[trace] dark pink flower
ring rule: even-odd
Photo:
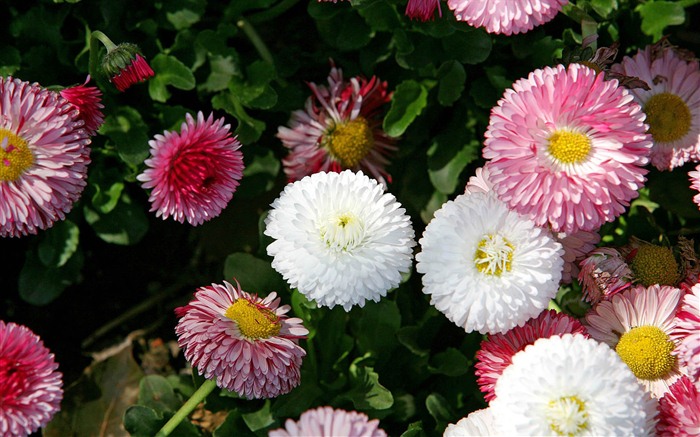
[[[413,19],[417,19],[423,21],[428,21],[432,19],[436,8],[438,10],[441,17],[440,0],[409,0],[405,11],[405,15]]]
[[[94,135],[104,122],[104,116],[101,110],[104,106],[101,103],[102,94],[98,87],[86,86],[90,80],[89,74],[84,84],[66,88],[60,92],[61,96],[70,102],[78,111],[78,118],[84,121],[84,127],[90,136]]]
[[[683,376],[672,384],[669,390],[659,401],[659,408],[658,421],[656,427],[656,432],[658,436],[667,437],[665,436],[695,437],[700,435],[700,393],[697,386],[687,376]]]

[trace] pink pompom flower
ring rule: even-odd
[[[102,94],[98,87],[87,86],[91,78],[88,75],[84,84],[66,88],[60,91],[60,95],[71,103],[78,111],[78,116],[84,123],[84,127],[87,131],[89,135],[94,136],[99,128],[101,127],[104,121],[104,116],[101,109],[105,107],[101,104]]]
[[[676,381],[670,388],[668,393],[659,400],[659,406],[658,421],[656,425],[656,434],[659,436],[665,436],[691,437],[700,435],[700,392],[697,386],[687,376],[683,376]]]
[[[671,337],[679,343],[676,351],[679,359],[686,367],[688,375],[695,381],[700,381],[700,283],[693,286],[683,297],[680,308],[676,316],[676,327],[671,333]]]
[[[46,425],[60,408],[60,403],[63,397],[62,374],[57,371],[58,365],[54,360],[54,356],[44,345],[40,337],[24,326],[0,321],[0,436],[26,436]]]
[[[651,142],[640,106],[632,101],[632,96],[615,81],[606,81],[592,69],[576,63],[567,66],[548,67],[534,71],[527,78],[516,81],[492,111],[485,137],[484,157],[489,160],[490,177],[498,196],[514,210],[531,218],[541,227],[548,223],[555,232],[597,231],[602,224],[613,220],[623,212],[644,184]]]
[[[650,89],[636,88],[629,90],[636,100],[643,108],[653,141],[650,158],[653,166],[660,170],[670,170],[690,161],[700,160],[700,93],[696,92],[700,85],[700,67],[697,60],[688,61],[670,47],[648,46],[632,57],[624,57],[621,63],[612,66],[612,71],[631,76],[635,76],[647,83]]]
[[[343,77],[342,70],[333,65],[328,80],[328,86],[308,83],[313,93],[306,101],[305,109],[293,111],[288,127],[279,126],[277,136],[290,151],[289,155],[283,159],[284,170],[290,182],[297,181],[308,175],[320,172],[339,172],[345,169],[367,173],[385,186],[387,181],[391,182],[391,178],[385,168],[388,163],[388,156],[397,149],[395,141],[382,130],[383,106],[390,101],[392,95],[387,89],[387,82],[382,82],[375,76],[368,80],[362,77],[354,77],[347,81]]]
[[[250,399],[272,398],[289,392],[300,383],[300,368],[305,352],[298,344],[299,340],[305,338],[308,333],[300,318],[289,318],[285,315],[290,309],[289,305],[279,306],[280,300],[273,291],[264,299],[241,290],[239,285],[235,286],[225,281],[223,285],[215,284],[199,288],[194,299],[187,306],[176,308],[176,314],[180,319],[176,327],[178,342],[187,360],[207,379],[216,379],[216,384],[221,388],[236,392],[241,396]]]
[[[62,220],[78,199],[86,184],[87,166],[90,162],[89,136],[78,116],[78,111],[65,99],[57,93],[44,89],[38,85],[16,79],[0,77],[0,162],[0,236],[16,237],[29,234],[36,234],[38,230],[50,228],[55,221]]]
[[[554,335],[561,335],[566,333],[588,335],[584,326],[577,320],[563,313],[558,313],[553,310],[546,310],[536,317],[528,321],[521,327],[517,326],[504,333],[490,334],[481,343],[480,349],[476,354],[475,372],[480,390],[484,393],[485,400],[490,402],[495,396],[495,384],[505,368],[511,364],[514,355],[540,338],[548,338]]]
[[[490,33],[510,35],[528,32],[535,27],[550,21],[557,15],[564,5],[568,4],[568,0],[448,0],[448,6],[454,13],[457,20],[466,22],[473,27],[482,27]]]
[[[181,133],[165,131],[163,135],[156,135],[154,140],[149,141],[151,157],[144,162],[149,168],[136,177],[145,189],[152,189],[149,199],[152,211],[166,219],[171,216],[181,224],[186,220],[192,225],[196,226],[219,215],[231,199],[243,175],[244,164],[240,141],[230,135],[230,125],[224,125],[224,118],[214,120],[211,113],[206,120],[200,110],[195,121],[191,114],[186,114],[186,121],[182,123]]]
[[[268,437],[304,437],[308,436],[321,437],[386,437],[387,433],[380,428],[378,419],[370,420],[366,414],[353,411],[347,411],[326,406],[308,410],[301,414],[298,422],[288,418],[285,427],[269,431]]]

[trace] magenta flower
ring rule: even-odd
[[[700,165],[698,165],[694,171],[690,171],[688,174],[691,183],[690,187],[694,190],[699,192],[693,196],[693,200],[695,204],[697,204],[700,210]]]
[[[141,54],[140,49],[135,44],[127,43],[116,45],[105,35],[98,31],[92,34],[98,34],[96,37],[101,40],[108,50],[102,61],[102,69],[109,79],[121,93],[133,85],[137,83],[145,81],[154,76],[154,72]]]
[[[137,83],[143,82],[154,76],[155,74],[145,59],[140,54],[136,54],[132,62],[124,67],[119,73],[111,77],[111,81],[119,91],[123,92],[131,86]]]
[[[320,437],[386,437],[386,432],[379,428],[379,423],[377,419],[370,420],[366,414],[353,411],[348,411],[326,407],[320,407],[302,413],[298,422],[288,418],[285,424],[285,428],[281,428],[269,431],[268,437],[305,437],[309,436]]]
[[[280,300],[274,292],[263,299],[243,291],[224,281],[223,285],[216,284],[198,289],[193,300],[186,306],[175,309],[180,319],[176,327],[178,343],[183,350],[186,358],[207,379],[215,378],[219,387],[235,392],[248,399],[272,398],[289,392],[300,383],[300,368],[305,352],[298,344],[299,339],[305,338],[308,332],[299,318],[289,318],[285,315],[290,309],[289,305],[279,306]]]
[[[27,436],[47,424],[58,410],[63,396],[62,383],[62,374],[57,371],[58,366],[55,362],[54,356],[43,344],[42,340],[28,328],[12,323],[6,323],[0,320],[0,435],[9,437],[14,436]]]
[[[405,12],[405,15],[413,19],[417,19],[421,21],[428,21],[432,19],[434,14],[435,9],[438,9],[440,16],[442,16],[440,6],[440,0],[408,0]]]
[[[695,284],[690,290],[686,292],[681,301],[681,306],[676,316],[676,327],[671,333],[671,337],[678,342],[677,355],[682,364],[686,366],[687,374],[695,381],[700,381],[700,284]]]
[[[203,114],[199,112],[195,121],[191,115],[187,114],[180,133],[165,131],[163,135],[157,135],[149,143],[152,156],[144,162],[149,168],[136,177],[145,189],[152,189],[149,199],[152,205],[150,210],[166,219],[171,216],[181,224],[186,220],[192,225],[196,226],[219,215],[231,199],[243,175],[244,164],[239,141],[229,133],[230,125],[224,125],[224,119],[213,120],[213,113],[205,120]]]
[[[686,376],[681,376],[670,388],[669,392],[659,400],[659,408],[658,421],[656,427],[656,434],[659,436],[671,436],[688,437],[700,435],[700,392],[697,386]]]
[[[38,230],[50,228],[55,221],[62,220],[79,197],[86,183],[90,139],[77,112],[71,104],[57,93],[42,88],[38,85],[11,78],[0,78],[0,162],[0,237],[36,234]]]
[[[385,169],[388,162],[388,155],[397,149],[393,140],[381,128],[383,116],[382,106],[391,100],[391,94],[387,90],[387,83],[381,81],[375,76],[368,80],[362,77],[354,77],[347,81],[343,80],[342,69],[332,66],[328,81],[328,87],[311,83],[309,85],[313,93],[307,100],[304,110],[297,110],[292,113],[289,127],[279,126],[277,135],[285,146],[290,149],[290,154],[283,160],[284,170],[290,182],[300,180],[305,176],[320,172],[339,172],[345,169],[367,173],[384,185],[392,179]]]
[[[646,120],[654,144],[651,150],[651,162],[658,170],[670,170],[687,162],[700,160],[700,95],[697,91],[700,86],[700,68],[697,60],[686,61],[671,48],[663,48],[656,46],[647,46],[644,50],[640,50],[634,57],[625,57],[621,63],[612,66],[612,71],[639,78],[648,84],[649,89],[637,88],[629,90],[636,100],[642,107],[647,116]]]
[[[102,94],[98,87],[86,86],[90,80],[89,74],[84,84],[66,88],[60,91],[61,96],[70,102],[78,111],[78,118],[84,122],[84,127],[87,131],[89,135],[94,136],[105,120],[101,109],[105,107],[101,103]]]
[[[592,69],[579,64],[570,64],[568,68],[561,66],[536,70],[525,79],[517,80],[492,111],[483,153],[489,162],[490,177],[497,195],[513,209],[531,218],[540,226],[549,224],[555,232],[596,231],[603,223],[611,221],[624,212],[631,199],[636,198],[644,182],[651,144],[640,106],[633,102],[627,90],[619,87],[616,81],[606,81]]]
[[[520,351],[540,338],[548,338],[554,335],[561,335],[566,333],[588,335],[583,325],[575,319],[563,313],[557,313],[553,310],[545,310],[537,317],[529,320],[521,327],[517,326],[504,333],[490,334],[481,343],[480,349],[476,355],[475,373],[480,390],[484,393],[485,400],[489,402],[496,397],[494,389],[496,382],[503,372],[503,370],[511,364],[513,355]]]
[[[526,32],[553,19],[569,0],[448,0],[448,6],[454,13],[457,20],[466,22],[473,27],[482,27],[489,33],[512,35]]]

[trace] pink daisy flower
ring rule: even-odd
[[[145,189],[153,189],[150,195],[151,211],[157,211],[156,215],[166,219],[171,216],[181,224],[186,220],[192,225],[196,226],[219,215],[231,199],[243,175],[243,156],[239,149],[241,145],[237,138],[230,135],[230,125],[224,125],[224,118],[214,120],[212,114],[205,120],[200,110],[195,121],[188,113],[179,133],[166,131],[161,135],[156,135],[154,140],[149,141],[151,157],[144,162],[149,168],[136,177]]]
[[[70,102],[78,111],[78,118],[84,122],[84,127],[87,131],[89,135],[94,136],[105,120],[101,109],[105,107],[101,103],[102,94],[98,87],[86,86],[90,80],[89,74],[84,84],[66,88],[60,91],[61,96]]]
[[[685,372],[684,367],[680,367],[675,355],[678,345],[670,336],[676,326],[675,316],[682,293],[678,288],[654,285],[647,288],[640,286],[618,293],[609,300],[602,301],[592,308],[585,317],[586,326],[591,337],[607,344],[617,352],[620,357],[629,367],[646,390],[655,398],[661,398],[668,390],[671,384]]]
[[[630,200],[638,196],[637,190],[643,186],[651,143],[646,133],[643,114],[626,89],[619,87],[617,81],[606,81],[592,69],[579,64],[570,64],[567,69],[563,65],[536,70],[526,78],[516,81],[492,111],[482,155],[489,160],[490,178],[499,197],[513,209],[531,218],[540,226],[549,224],[555,232],[597,231],[603,223],[613,220],[625,211]]]
[[[62,374],[57,371],[58,366],[55,362],[54,356],[44,345],[40,337],[24,326],[0,321],[0,436],[27,436],[47,424],[58,410],[63,396],[62,383]]]
[[[557,241],[561,243],[564,249],[564,266],[562,274],[562,283],[571,283],[573,278],[577,278],[580,272],[579,263],[592,251],[596,248],[596,244],[600,242],[600,235],[596,232],[580,230],[570,234],[561,232],[553,234]]]
[[[581,268],[578,277],[582,287],[584,299],[592,304],[608,299],[631,286],[634,276],[630,268],[625,259],[618,250],[608,247],[601,247],[590,252],[588,256],[580,264]]]
[[[57,93],[42,88],[38,85],[11,78],[0,78],[0,159],[0,236],[20,236],[28,234],[36,234],[38,230],[50,228],[55,221],[62,220],[78,198],[86,184],[87,166],[89,162],[89,136],[72,105]]]
[[[413,19],[417,19],[423,21],[428,21],[432,19],[434,14],[435,9],[438,9],[440,16],[442,16],[440,6],[440,0],[409,0],[405,11],[405,15]]]
[[[700,436],[700,393],[698,389],[687,376],[683,376],[676,381],[670,388],[669,392],[659,400],[659,408],[658,421],[656,427],[656,432],[658,436],[678,436],[682,437],[691,436]]]
[[[289,392],[300,383],[300,368],[305,352],[298,344],[299,339],[305,338],[308,333],[300,318],[289,318],[285,315],[290,309],[289,305],[279,306],[280,300],[274,292],[263,299],[245,292],[225,281],[223,285],[216,284],[198,289],[193,300],[187,306],[176,308],[176,314],[180,319],[176,327],[178,342],[187,360],[207,379],[215,378],[219,387],[235,392],[248,399],[272,398]]]
[[[289,418],[285,423],[285,427],[269,431],[268,437],[303,437],[307,436],[322,437],[386,437],[387,435],[380,427],[377,419],[370,420],[366,414],[353,411],[346,411],[325,406],[303,412],[297,422]]]
[[[482,341],[480,349],[476,354],[475,372],[480,389],[484,394],[485,400],[489,402],[496,397],[495,392],[495,384],[505,368],[511,364],[514,355],[540,338],[548,338],[554,335],[559,335],[567,333],[576,334],[581,334],[588,337],[585,327],[577,320],[563,313],[558,313],[553,310],[546,310],[535,318],[529,320],[521,327],[515,327],[503,334],[489,334],[486,339]]]
[[[448,7],[453,10],[457,20],[466,22],[474,27],[482,27],[489,33],[509,35],[523,33],[531,30],[535,27],[550,21],[556,16],[563,6],[567,4],[569,0],[448,0]]]
[[[487,164],[483,166],[476,169],[475,175],[471,176],[465,188],[465,194],[471,194],[477,192],[487,193],[492,191],[493,187],[493,184],[490,179],[490,172]]]
[[[634,57],[625,57],[621,63],[612,66],[612,70],[630,76],[635,76],[647,83],[651,89],[634,88],[630,90],[635,99],[643,108],[653,141],[650,158],[653,165],[660,170],[670,170],[692,160],[700,160],[700,74],[698,60],[689,61],[681,57],[670,47],[647,46],[644,50],[640,50]]]
[[[695,170],[688,173],[691,183],[690,187],[695,190],[699,192],[698,194],[694,195],[693,200],[698,206],[700,210],[700,164],[695,169]]]
[[[387,83],[381,81],[375,76],[368,80],[362,77],[354,77],[347,81],[343,79],[342,70],[333,65],[328,80],[328,87],[312,83],[308,84],[313,93],[306,101],[305,109],[292,112],[289,127],[279,126],[277,136],[285,146],[290,149],[290,153],[283,161],[285,172],[290,182],[300,180],[305,176],[320,172],[339,172],[345,169],[367,173],[384,185],[392,179],[385,169],[390,153],[396,150],[395,141],[384,132],[381,127],[383,116],[381,109],[383,105],[391,100],[391,94],[387,89]]]
[[[686,367],[688,375],[695,381],[700,381],[700,283],[693,286],[683,297],[680,308],[676,316],[676,326],[670,335],[673,339],[679,342],[677,349],[677,355],[682,364]]]

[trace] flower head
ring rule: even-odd
[[[87,131],[82,128],[83,122],[79,120],[78,113],[69,102],[58,94],[42,88],[38,85],[11,78],[0,78],[0,170],[0,236],[18,236],[37,233],[41,229],[48,229],[55,221],[62,220],[78,198],[86,184],[90,140]]]
[[[678,344],[669,336],[676,325],[675,316],[681,295],[681,290],[672,287],[655,285],[647,288],[640,286],[618,293],[609,300],[602,301],[592,308],[585,317],[586,326],[591,337],[607,344],[615,350],[632,371],[639,381],[652,396],[659,398],[668,391],[668,387],[682,374],[674,353]]]
[[[516,326],[521,326],[529,319],[539,314],[557,293],[563,264],[562,249],[547,230],[537,227],[534,222],[508,209],[506,205],[491,194],[476,192],[459,196],[441,207],[428,225],[420,241],[421,251],[417,256],[417,271],[423,274],[423,292],[431,296],[431,303],[449,319],[469,332],[476,330],[482,333],[502,333]]]
[[[66,88],[60,91],[60,95],[74,106],[78,111],[78,118],[84,122],[84,127],[87,131],[89,135],[93,136],[102,125],[104,121],[104,116],[101,110],[104,106],[101,103],[102,94],[98,87],[87,86],[90,80],[90,76],[88,75],[84,84]]]
[[[567,333],[583,335],[588,338],[586,330],[579,321],[563,313],[557,313],[553,310],[544,311],[537,317],[529,320],[521,327],[515,327],[503,334],[490,334],[481,344],[480,350],[476,354],[475,372],[480,389],[484,394],[484,398],[490,402],[495,396],[494,389],[496,382],[503,372],[511,363],[514,355],[540,338],[546,338]]]
[[[142,55],[138,46],[130,43],[122,43],[109,49],[102,62],[102,69],[110,80],[121,93],[136,83],[143,82],[154,76],[154,72]]]
[[[186,306],[175,309],[180,319],[176,327],[178,343],[183,350],[186,358],[207,379],[215,378],[219,387],[233,391],[248,399],[272,398],[289,392],[300,383],[300,368],[305,352],[297,343],[309,333],[299,318],[289,318],[285,315],[290,309],[289,305],[279,306],[280,300],[274,292],[264,299],[246,292],[225,281],[223,285],[216,284],[198,289],[193,300]]]
[[[199,112],[196,120],[188,113],[179,133],[166,131],[149,142],[151,157],[144,162],[149,168],[136,177],[145,189],[153,189],[150,195],[151,210],[165,219],[171,216],[181,224],[186,220],[193,225],[198,225],[219,215],[231,199],[243,175],[244,164],[239,141],[230,135],[230,125],[224,125],[224,119],[213,120],[213,113],[205,120],[203,114]]]
[[[317,172],[339,172],[344,169],[361,170],[367,173],[385,185],[391,178],[384,168],[388,163],[387,157],[396,149],[395,142],[381,128],[383,116],[381,107],[391,99],[386,82],[382,82],[375,76],[368,80],[362,77],[354,77],[347,81],[343,79],[342,70],[333,66],[328,79],[328,86],[309,83],[313,95],[307,99],[305,109],[292,112],[289,127],[280,126],[277,135],[285,146],[290,149],[290,153],[283,161],[285,173],[292,182]]]
[[[510,35],[528,32],[535,27],[552,20],[569,0],[448,0],[448,7],[453,10],[457,20],[466,22],[473,27],[482,27],[490,33]]]
[[[272,265],[293,287],[322,306],[340,305],[347,311],[354,305],[364,306],[366,300],[376,301],[401,282],[401,273],[410,270],[412,263],[412,249],[415,243],[410,219],[392,194],[383,192],[382,185],[362,173],[346,170],[340,173],[317,173],[287,185],[281,195],[272,204],[272,209],[266,219],[265,234],[275,239],[267,248],[267,254],[274,257]]]
[[[0,436],[26,436],[45,426],[59,409],[63,395],[62,384],[62,374],[57,371],[58,366],[55,362],[54,356],[43,344],[42,340],[28,328],[17,324],[0,321]]]
[[[625,57],[621,63],[613,65],[612,70],[631,76],[636,76],[647,83],[651,89],[638,88],[630,90],[636,102],[642,105],[653,141],[650,158],[653,165],[660,170],[670,170],[692,160],[700,159],[700,95],[696,91],[700,84],[700,68],[697,60],[689,61],[669,47],[662,48],[654,46],[648,46],[632,57]]]
[[[506,435],[645,435],[649,426],[649,418],[654,416],[655,403],[644,392],[628,368],[611,349],[605,345],[581,335],[566,334],[540,339],[514,356],[512,364],[504,370],[495,387],[496,397],[490,405],[498,431]]]
[[[406,7],[405,15],[413,19],[417,19],[421,21],[428,21],[432,19],[434,14],[435,9],[438,9],[441,17],[440,0],[409,0]]]
[[[690,171],[688,174],[691,183],[690,187],[694,190],[699,192],[693,196],[693,200],[695,204],[697,204],[700,210],[700,165],[698,165],[694,171]]]
[[[578,278],[582,286],[584,299],[590,303],[595,304],[602,300],[607,299],[624,290],[630,287],[634,278],[633,274],[625,259],[617,249],[608,247],[601,247],[590,252],[587,257],[580,264],[581,268]]]
[[[656,426],[656,433],[660,436],[678,436],[687,437],[700,435],[700,392],[697,386],[693,384],[690,378],[686,376],[682,376],[670,387],[669,392],[664,395],[659,401],[659,409],[658,422]]]
[[[623,250],[629,251],[626,257],[635,279],[639,283],[645,286],[650,286],[655,284],[664,285],[675,286],[681,278],[680,267],[670,247],[656,245],[648,243],[638,239],[633,239],[628,247]]]
[[[571,283],[572,279],[578,277],[580,271],[579,264],[589,253],[595,249],[596,244],[600,242],[600,233],[580,230],[569,234],[561,232],[552,234],[561,243],[564,249],[564,267],[562,275],[562,283]]]
[[[302,437],[306,436],[323,437],[386,437],[386,433],[380,427],[377,419],[370,420],[366,414],[357,412],[331,408],[327,406],[309,410],[301,414],[298,422],[288,418],[285,427],[269,431],[268,437]]]
[[[676,316],[676,325],[671,333],[671,337],[678,342],[678,346],[676,350],[677,355],[681,363],[686,366],[687,374],[695,381],[700,381],[700,283],[693,286],[689,291],[685,293],[682,299],[680,308]]]
[[[493,413],[490,408],[487,408],[475,411],[460,420],[455,424],[449,424],[443,433],[443,437],[485,436],[494,436],[498,435],[495,429]]]
[[[533,71],[528,78],[516,81],[492,111],[486,134],[484,157],[489,160],[490,178],[499,197],[513,209],[531,218],[539,225],[550,224],[555,232],[595,231],[604,223],[613,220],[625,211],[630,200],[638,196],[637,190],[643,186],[651,143],[646,133],[643,114],[626,89],[619,87],[616,81],[606,81],[592,69],[579,64],[571,64],[567,69],[561,65]]]

